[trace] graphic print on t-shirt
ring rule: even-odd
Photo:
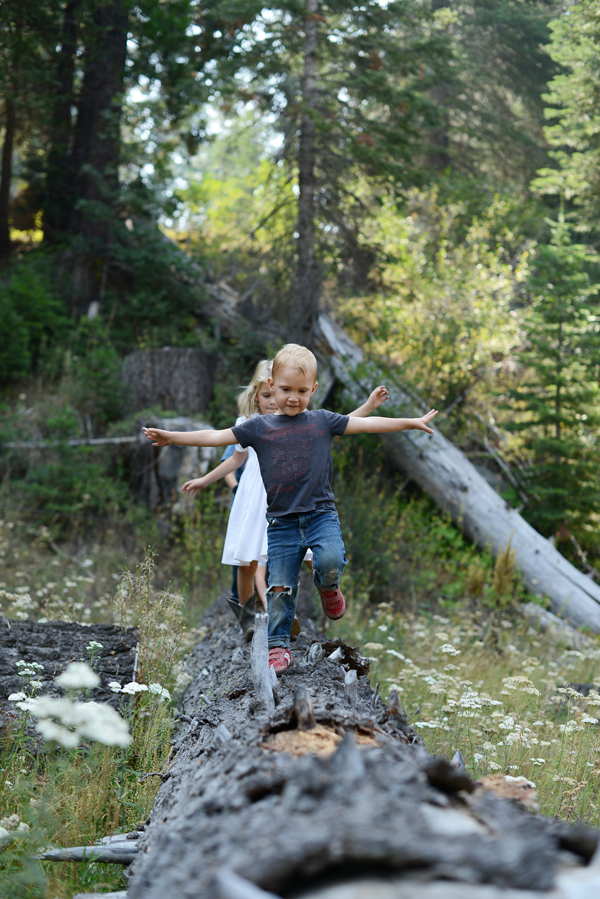
[[[280,443],[274,442],[272,446],[272,469],[275,481],[279,481],[281,485],[298,480],[304,476],[308,470],[312,441],[309,437],[292,441],[287,440]],[[274,487],[279,486],[274,483]]]

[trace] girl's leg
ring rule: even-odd
[[[267,587],[266,582],[266,566],[262,565],[257,565],[255,577],[256,590],[263,606],[265,612],[267,609],[265,595]]]
[[[241,605],[245,605],[248,600],[254,596],[254,580],[258,562],[253,561],[246,565],[238,567],[238,581],[237,579],[239,601]]]

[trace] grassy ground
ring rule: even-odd
[[[576,651],[530,628],[518,609],[492,610],[462,600],[451,606],[435,606],[417,613],[401,613],[387,602],[365,609],[358,603],[352,604],[338,630],[342,638],[361,647],[372,659],[371,678],[386,700],[391,690],[397,690],[409,717],[431,752],[449,758],[460,748],[470,773],[475,777],[494,772],[525,776],[537,785],[540,810],[547,814],[600,826],[600,738],[599,734],[600,696],[592,689],[587,697],[569,685],[600,684],[600,640],[591,637]]]
[[[423,496],[405,491],[368,438],[336,449],[336,492],[350,563],[343,581],[350,609],[342,622],[329,625],[331,630],[372,657],[372,684],[378,682],[385,699],[393,688],[431,751],[448,757],[460,749],[473,776],[496,771],[524,775],[537,784],[540,807],[546,813],[600,824],[597,793],[600,782],[599,695],[593,691],[586,699],[568,684],[597,683],[600,643],[591,637],[579,651],[571,650],[526,625],[518,609],[524,593],[513,573],[509,550],[495,563],[488,554],[478,552]],[[0,898],[69,899],[78,891],[118,889],[124,885],[122,870],[116,865],[38,863],[30,858],[41,846],[86,844],[115,830],[126,831],[145,819],[152,805],[160,779],[142,775],[165,767],[178,694],[187,681],[177,664],[184,650],[199,637],[201,611],[229,581],[229,571],[219,564],[229,502],[226,490],[209,490],[199,499],[194,517],[183,520],[157,519],[138,507],[114,512],[99,524],[73,513],[66,518],[32,514],[14,481],[5,483],[0,492],[0,612],[13,617],[56,618],[92,622],[121,620],[140,625],[142,635],[141,681],[162,683],[175,694],[172,703],[162,702],[148,692],[137,694],[131,706],[123,707],[134,740],[127,748],[105,746],[86,740],[72,749],[49,744],[35,755],[20,731],[4,732],[0,752],[0,829]],[[158,554],[152,587],[148,568],[135,568],[150,544]]]

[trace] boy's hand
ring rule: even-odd
[[[202,489],[207,485],[203,477],[194,479],[187,482],[183,485],[181,489],[183,493],[189,496],[193,496],[198,490]]]
[[[376,409],[389,398],[389,392],[385,386],[381,385],[373,390],[368,399],[366,404],[369,408],[369,412]]]
[[[168,431],[152,428],[143,427],[142,429],[149,440],[153,441],[153,446],[167,446],[172,444],[172,439]]]
[[[431,420],[438,414],[438,410],[431,410],[425,415],[419,419],[414,419],[412,429],[422,430],[430,434],[434,433],[432,429],[428,425]]]

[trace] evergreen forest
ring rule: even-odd
[[[202,633],[201,611],[229,586],[230,571],[219,564],[231,498],[223,482],[201,493],[183,515],[173,497],[149,504],[135,487],[135,466],[124,439],[153,417],[191,416],[216,428],[231,427],[236,417],[236,397],[259,361],[287,341],[309,344],[320,312],[331,315],[373,361],[440,414],[435,426],[472,461],[510,506],[591,579],[600,579],[600,0],[0,0],[0,611],[9,618],[140,624],[148,612],[138,593],[123,614],[123,583],[138,583],[152,571],[157,590],[172,590],[169,614],[180,629],[172,668],[162,677],[175,698],[186,678],[180,658]],[[477,547],[409,479],[393,468],[381,442],[370,434],[334,444],[335,490],[350,561],[345,582],[353,612],[334,632],[354,644],[368,645],[384,692],[395,685],[417,710],[429,749],[449,754],[464,740],[465,728],[450,730],[419,679],[434,662],[426,631],[461,640],[466,681],[492,693],[501,682],[522,671],[541,701],[564,681],[593,681],[600,657],[595,636],[585,651],[535,636],[519,611],[529,601],[509,548],[494,560]],[[159,784],[138,780],[120,749],[102,747],[92,763],[98,767],[98,800],[93,812],[76,804],[92,765],[75,749],[68,765],[0,747],[0,816],[18,813],[36,846],[102,836],[146,817]],[[501,770],[539,782],[548,763],[542,810],[569,819],[599,823],[596,737],[580,738],[572,771],[546,734],[543,745],[528,749],[469,732],[468,749],[460,745],[472,774]],[[141,351],[201,350],[211,365],[212,383],[202,410],[133,401],[123,362]],[[58,896],[57,868],[28,861],[27,845],[12,841],[0,896]],[[159,769],[168,754],[175,704],[135,723],[141,772]],[[123,876],[112,865],[63,865],[61,897],[99,883],[122,887]],[[216,294],[233,296],[239,313],[225,333],[215,312]],[[584,712],[552,701],[557,729]],[[522,721],[538,699],[520,695]],[[44,815],[23,797],[46,796]],[[334,392],[327,407],[350,412]],[[490,650],[483,674],[477,652]]]

